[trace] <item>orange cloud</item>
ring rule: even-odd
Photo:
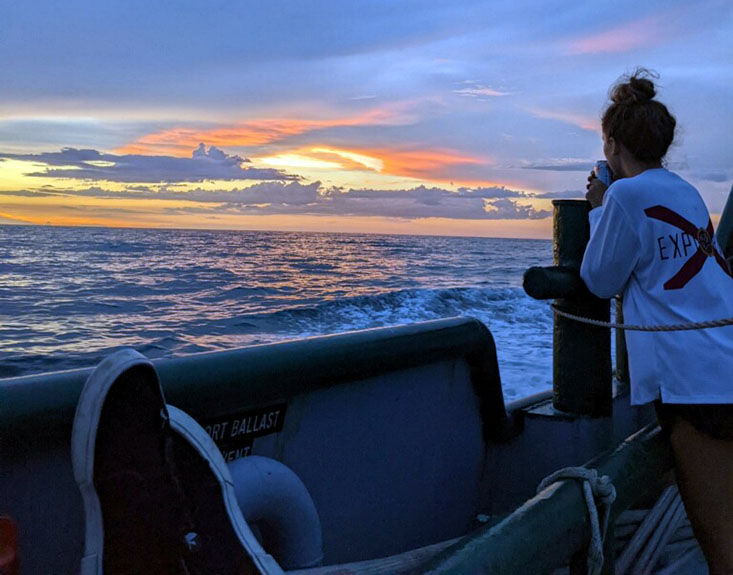
[[[188,156],[201,142],[218,147],[248,147],[259,146],[283,140],[288,137],[326,128],[366,125],[386,125],[403,123],[406,119],[400,107],[391,107],[374,109],[361,114],[342,118],[323,120],[279,119],[263,119],[206,129],[182,128],[172,128],[143,136],[134,142],[116,150],[120,154],[134,154]]]
[[[596,33],[570,41],[568,45],[568,51],[572,54],[590,54],[627,52],[640,47],[659,44],[667,40],[668,34],[663,33],[673,31],[669,14],[658,14],[636,21],[621,25],[600,33]]]
[[[392,174],[430,180],[452,180],[456,174],[451,175],[451,169],[462,166],[488,164],[487,159],[467,155],[453,150],[443,149],[416,149],[410,150],[394,149],[381,152],[375,151],[359,152],[369,155],[378,155],[383,160],[383,171]]]
[[[600,132],[600,119],[576,113],[559,110],[549,110],[538,108],[531,108],[526,111],[539,118],[556,120],[573,125],[585,130],[591,131]]]

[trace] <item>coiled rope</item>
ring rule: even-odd
[[[615,561],[615,573],[619,575],[646,575],[664,573],[670,574],[677,573],[685,562],[690,559],[690,554],[696,550],[697,544],[692,533],[677,487],[673,485],[666,488],[652,508],[645,513],[641,521],[634,521],[634,511],[622,513],[616,521],[617,532],[621,524],[638,523],[635,530]],[[621,543],[621,537],[616,532],[617,544]],[[674,539],[677,545],[670,545]]]
[[[585,500],[588,511],[591,528],[591,538],[588,553],[588,575],[599,575],[604,562],[603,549],[603,542],[606,535],[609,520],[611,505],[616,498],[616,491],[608,476],[599,476],[597,470],[583,467],[569,467],[558,470],[542,480],[536,492],[541,491],[554,482],[568,479],[581,480]],[[602,516],[600,520],[596,499],[600,503]]]
[[[641,331],[654,332],[677,331],[705,329],[733,325],[733,318],[728,318],[717,320],[712,320],[682,324],[654,325],[645,326],[641,325],[606,322],[576,315],[558,309],[555,304],[551,304],[554,313],[563,317],[584,323],[600,327],[620,329],[630,331]]]

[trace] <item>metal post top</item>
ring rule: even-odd
[[[553,206],[576,206],[580,207],[580,206],[589,204],[588,200],[582,199],[555,199],[551,201]]]

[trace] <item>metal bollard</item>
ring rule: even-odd
[[[717,227],[716,238],[721,249],[724,255],[729,261],[733,260],[733,185],[727,200]]]
[[[611,415],[612,395],[612,379],[610,330],[582,323],[556,315],[554,319],[553,338],[553,405],[556,410],[576,415],[595,416],[607,416]],[[602,321],[610,321],[610,307],[609,300],[600,299],[589,292],[579,275],[580,265],[590,235],[588,219],[590,204],[584,200],[554,200],[553,245],[554,267],[532,267],[524,273],[524,288],[527,294],[536,299],[555,299],[554,303],[557,308],[568,313]]]

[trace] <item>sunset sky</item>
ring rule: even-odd
[[[551,198],[582,196],[588,171],[602,155],[599,125],[611,83],[640,65],[659,72],[660,97],[677,117],[679,129],[668,165],[698,187],[712,213],[720,213],[733,182],[733,4],[729,0],[580,2],[489,0],[370,0],[169,2],[85,0],[56,1],[3,2],[0,30],[0,223],[374,232],[523,237],[551,237]]]

